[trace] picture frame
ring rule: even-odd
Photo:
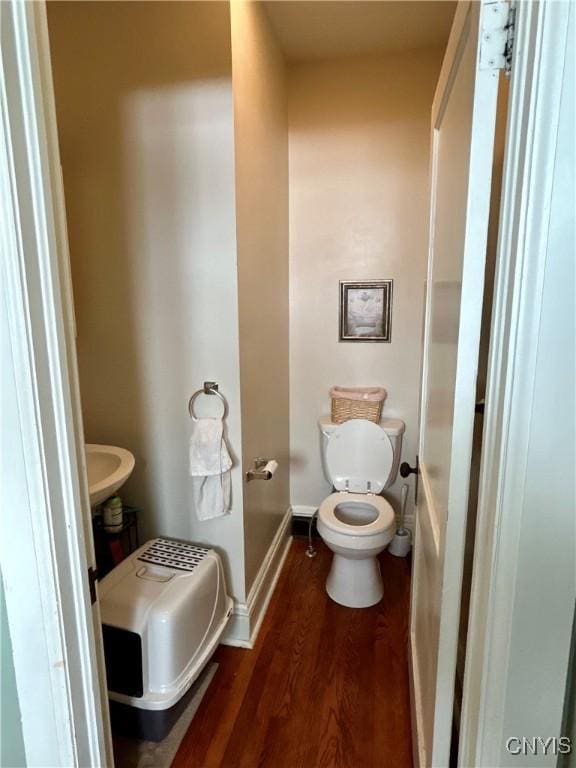
[[[339,342],[380,342],[387,343],[391,342],[391,328],[393,280],[385,280],[351,281],[340,281]]]

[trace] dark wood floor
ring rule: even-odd
[[[253,651],[221,646],[214,656],[220,667],[173,761],[173,768],[331,768],[412,767],[407,655],[409,562],[384,553],[381,560],[386,595],[379,605],[368,609],[348,609],[333,603],[324,590],[331,554],[319,540],[317,557],[311,560],[305,556],[306,542],[294,540]]]

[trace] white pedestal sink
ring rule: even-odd
[[[129,477],[134,469],[135,459],[131,452],[122,448],[114,446],[91,444],[86,444],[85,448],[90,500],[91,507],[97,506],[115,493]]]

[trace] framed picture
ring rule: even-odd
[[[393,280],[376,280],[374,281],[340,281],[340,308],[339,341],[382,342],[391,342],[391,334],[392,288]]]

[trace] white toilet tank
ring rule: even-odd
[[[390,487],[396,480],[400,463],[403,435],[405,431],[405,424],[402,420],[393,418],[382,418],[379,425],[389,437],[392,445],[394,458],[390,474],[384,488]],[[320,432],[322,465],[325,477],[331,486],[333,484],[326,467],[326,448],[330,437],[341,424],[333,423],[329,414],[320,418],[318,422]]]

